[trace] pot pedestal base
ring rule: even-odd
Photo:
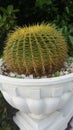
[[[66,107],[62,107],[64,108],[59,111],[56,111],[56,112],[52,114],[47,116],[47,117],[44,118],[46,119],[41,119],[39,120],[40,119],[35,119],[31,117],[27,114],[23,114],[25,113],[19,111],[19,112],[16,113],[16,116],[13,117],[14,122],[15,122],[20,129],[21,130],[65,130],[67,127],[67,125],[69,121],[73,115],[73,98],[71,99],[70,100],[67,104],[67,105],[64,106]]]
[[[40,120],[34,119],[27,115],[21,112],[17,112],[16,116],[13,118],[14,122],[19,126],[20,130],[49,130],[49,129],[52,125],[52,123],[53,125],[56,119],[57,121],[62,118],[62,116],[59,112],[55,112],[55,113],[51,115],[53,116],[50,116],[42,120]]]

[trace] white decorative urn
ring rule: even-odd
[[[5,76],[0,75],[0,89],[4,97],[10,105],[19,110],[13,118],[14,122],[17,124],[20,129],[21,130],[65,130],[69,121],[73,115],[73,73],[68,75],[52,78],[33,79],[20,79],[12,78]]]

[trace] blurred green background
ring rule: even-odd
[[[5,45],[5,41],[8,34],[11,31],[17,26],[21,26],[30,25],[37,23],[46,22],[46,23],[50,23],[57,27],[60,32],[65,36],[65,40],[66,39],[68,44],[69,50],[68,54],[71,56],[73,56],[73,0],[0,0],[0,57],[1,57],[3,53],[3,49]],[[15,113],[18,110],[13,109],[10,105],[7,104],[3,97],[1,93],[0,94],[0,130],[18,130],[18,129],[14,123],[13,124],[12,118]]]

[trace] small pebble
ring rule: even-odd
[[[29,75],[29,78],[32,79],[33,79],[33,75]]]
[[[9,76],[14,77],[16,76],[15,73],[11,72],[10,71]]]
[[[23,74],[21,74],[22,78],[23,78],[27,77]]]
[[[47,76],[43,76],[40,78],[47,78]]]
[[[65,70],[64,75],[66,75],[70,72],[66,71]]]
[[[68,63],[66,62],[64,62],[64,66],[67,67],[68,67]]]

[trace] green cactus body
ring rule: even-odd
[[[55,72],[55,71],[60,69],[67,56],[67,45],[65,40],[64,39],[64,38],[55,28],[48,24],[42,24],[40,25],[35,25],[27,27],[24,27],[16,29],[13,33],[11,33],[8,37],[4,51],[4,58],[6,63],[8,67],[11,71],[16,72],[20,74],[24,74],[28,75],[32,74],[36,76],[47,75],[51,73]]]

